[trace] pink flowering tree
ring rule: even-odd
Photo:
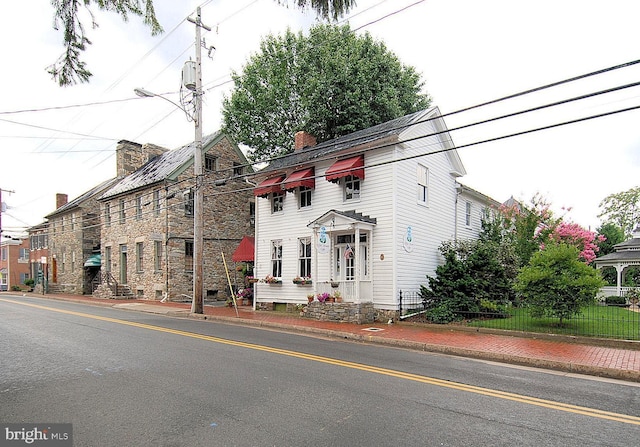
[[[605,236],[598,235],[594,232],[590,231],[575,223],[560,222],[549,235],[549,240],[558,243],[563,243],[574,246],[580,251],[579,258],[588,264],[594,261],[599,248],[598,243],[603,242]]]

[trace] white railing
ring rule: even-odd
[[[600,294],[605,297],[612,296],[618,296],[618,288],[615,286],[605,286],[600,289]],[[633,287],[621,287],[620,290],[620,296],[625,296],[629,290],[633,289]]]
[[[360,289],[359,298],[356,294],[356,285],[355,281],[322,281],[317,284],[317,293],[325,293],[332,294],[338,290],[344,302],[364,302],[372,300],[372,281],[360,281]]]

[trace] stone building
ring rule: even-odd
[[[101,183],[69,202],[67,194],[56,194],[56,201],[57,209],[45,217],[48,221],[48,236],[50,261],[47,265],[48,291],[52,293],[91,294],[92,290],[92,282],[99,270],[85,268],[84,264],[92,255],[100,250],[100,222],[98,198],[118,180],[114,177]]]
[[[43,282],[48,281],[47,274],[47,264],[50,263],[49,248],[48,234],[49,224],[45,220],[44,222],[31,227],[28,230],[30,245],[29,261],[30,269],[30,277],[34,279],[35,283],[34,290],[38,293],[42,293]]]
[[[95,294],[108,297],[122,293],[117,287],[128,289],[135,298],[155,300],[188,300],[192,296],[193,278],[194,177],[193,170],[195,143],[177,149],[163,152],[114,184],[100,197],[102,224],[102,241],[101,250],[103,283]],[[243,176],[248,167],[246,159],[236,144],[225,134],[218,132],[203,138],[204,235],[203,256],[203,285],[205,297],[223,298],[227,295],[228,285],[222,258],[223,252],[227,263],[244,235],[253,234],[253,196]],[[130,163],[130,167],[138,164],[134,156],[140,145],[128,142],[119,146],[119,165]]]

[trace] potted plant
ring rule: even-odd
[[[307,295],[308,303],[309,303],[313,302],[315,297],[314,296],[313,294],[309,294]]]
[[[299,285],[308,285],[312,284],[311,278],[307,277],[302,277],[298,276],[294,278],[293,279],[293,283]]]
[[[336,302],[341,303],[342,301],[342,297],[340,291],[336,290],[332,295],[335,301]]]
[[[264,279],[263,281],[268,284],[281,284],[282,282],[282,280],[275,277],[271,275],[267,275]]]
[[[317,299],[320,303],[324,303],[330,296],[329,293],[323,292],[325,293],[320,293],[317,295]]]

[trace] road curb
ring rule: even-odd
[[[624,370],[572,363],[489,352],[406,340],[381,338],[369,335],[323,329],[313,327],[290,325],[281,323],[241,319],[221,316],[203,315],[189,314],[191,318],[238,325],[285,330],[294,333],[305,333],[333,338],[408,349],[474,359],[491,361],[552,370],[575,374],[580,374],[627,381],[640,382],[640,371]]]

